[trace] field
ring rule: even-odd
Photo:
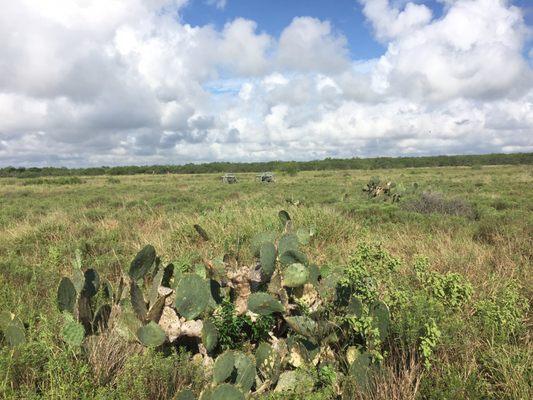
[[[378,399],[533,399],[533,344],[531,340],[531,300],[533,293],[533,170],[531,166],[485,166],[481,167],[408,168],[373,171],[312,171],[277,174],[275,184],[259,184],[253,174],[238,174],[239,184],[221,184],[219,174],[181,175],[156,175],[32,178],[0,178],[0,311],[10,311],[25,324],[26,341],[13,349],[0,338],[0,398],[169,399],[188,386],[197,396],[210,379],[199,362],[174,349],[147,349],[133,343],[68,346],[62,338],[64,319],[56,303],[57,287],[62,276],[71,276],[79,249],[83,268],[93,268],[115,285],[128,270],[131,261],[146,244],[153,245],[165,264],[171,262],[184,273],[221,259],[225,253],[236,254],[241,264],[253,265],[252,238],[262,231],[283,231],[277,212],[287,210],[295,229],[304,228],[313,234],[302,248],[311,263],[318,265],[323,274],[334,270],[347,279],[374,279],[372,296],[387,300],[391,315],[388,338],[374,347],[366,343],[379,367],[368,390],[363,390],[340,368],[329,368],[327,363],[307,368],[305,360],[298,370],[309,371],[311,384],[288,392],[263,391],[252,398],[285,399],[373,398]],[[406,190],[398,204],[370,198],[361,190],[373,175],[402,184]],[[393,258],[398,265],[386,273],[373,267],[372,257],[380,260]],[[251,353],[254,343],[243,341],[236,349]],[[210,238],[205,242],[194,229],[198,223]],[[358,339],[365,336],[364,327],[356,326]],[[371,290],[358,281],[358,291]],[[118,347],[122,353],[107,356]],[[303,393],[314,386],[313,395]]]

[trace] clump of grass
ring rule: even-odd
[[[346,376],[343,387],[342,400],[351,400],[355,399],[360,400],[412,400],[416,399],[418,394],[423,371],[420,363],[416,356],[416,350],[408,351],[400,350],[391,355],[377,371],[370,376],[370,380],[367,390],[362,390],[357,384],[354,377]]]
[[[414,199],[404,204],[404,209],[424,214],[430,214],[434,213],[446,215],[461,216],[472,219],[476,219],[477,213],[474,207],[464,200],[459,198],[448,199],[439,193],[423,192],[418,199]]]
[[[116,385],[119,398],[141,400],[159,399],[163,400],[175,398],[177,392],[185,388],[191,388],[198,392],[208,384],[204,372],[204,368],[201,363],[189,360],[189,354],[182,352],[166,357],[161,353],[150,349],[141,354],[132,356],[126,363],[121,373],[117,378]]]
[[[511,208],[512,205],[508,202],[501,199],[494,201],[491,206],[495,209],[499,211],[502,211]]]
[[[473,240],[479,243],[493,245],[499,241],[502,236],[502,230],[500,222],[496,219],[492,218],[489,218],[482,221],[477,228],[472,236]]]
[[[107,331],[99,335],[92,336],[87,342],[86,348],[88,361],[92,368],[93,375],[96,381],[100,385],[106,385],[113,382],[117,375],[121,374],[129,358],[135,355],[139,355],[143,348],[141,345],[125,341],[113,331]]]

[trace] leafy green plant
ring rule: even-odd
[[[520,292],[520,288],[517,284],[510,282],[502,287],[498,292],[476,302],[474,306],[476,319],[481,327],[483,332],[486,332],[490,337],[501,341],[505,341],[523,333],[525,328],[524,320],[525,322],[530,306],[528,300]]]
[[[436,323],[432,318],[424,325],[424,332],[420,339],[419,349],[422,356],[425,368],[428,369],[431,367],[431,360],[435,349],[441,336],[441,332],[438,327]]]
[[[459,307],[465,304],[471,297],[473,293],[473,288],[470,282],[460,274],[450,272],[443,274],[429,270],[429,263],[427,258],[421,257],[415,261],[414,269],[417,277],[422,286],[437,299],[447,305],[454,307]]]

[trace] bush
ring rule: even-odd
[[[525,332],[525,322],[529,308],[529,303],[527,299],[520,294],[519,288],[516,284],[509,283],[493,295],[485,299],[479,301],[475,304],[476,316],[477,320],[482,332],[489,338],[493,338],[502,341],[506,341]]]
[[[426,214],[436,213],[446,215],[461,216],[472,219],[476,219],[478,215],[475,209],[465,201],[461,199],[446,199],[442,194],[425,192],[420,195],[419,199],[414,199],[404,204],[405,210]]]
[[[469,300],[473,292],[473,288],[469,281],[460,274],[449,272],[444,274],[434,271],[429,271],[427,258],[420,258],[415,263],[414,269],[417,277],[423,288],[444,305],[454,307],[460,307]]]

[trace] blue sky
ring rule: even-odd
[[[181,10],[182,21],[199,27],[210,23],[220,29],[227,23],[238,17],[246,18],[257,22],[259,31],[263,31],[277,38],[285,27],[289,25],[293,18],[299,16],[309,16],[330,21],[335,29],[347,38],[350,54],[353,59],[366,59],[378,57],[384,53],[386,47],[374,39],[372,32],[372,28],[363,15],[360,4],[355,0],[226,0],[223,8],[216,6],[216,2],[207,0],[192,0]],[[526,21],[529,25],[533,25],[533,0],[515,0],[511,3],[523,8]],[[443,4],[433,0],[418,0],[417,3],[424,4],[432,10],[434,16],[438,17],[442,15],[443,9]],[[402,0],[394,2],[399,5],[408,3]]]
[[[385,156],[533,152],[533,0],[433,0],[412,2],[399,0],[41,0],[38,8],[34,0],[3,2],[0,18],[0,166],[70,166],[186,163],[190,162],[292,160]]]

